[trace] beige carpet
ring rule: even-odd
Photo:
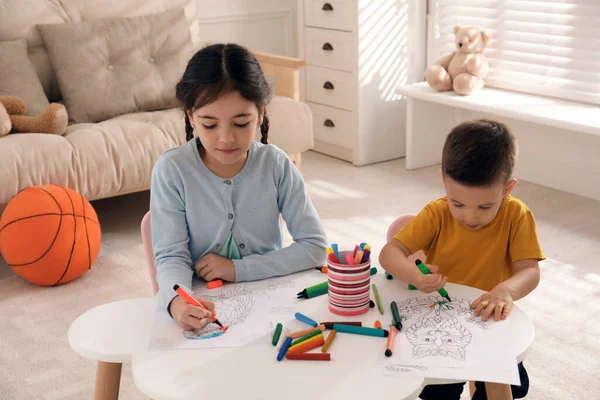
[[[138,225],[148,208],[148,192],[93,203],[99,215],[103,230],[103,242],[100,255],[91,271],[71,283],[51,288],[36,287],[19,278],[0,260],[0,400],[25,400],[92,399],[96,364],[80,357],[69,348],[67,334],[68,326],[78,315],[97,305],[111,301],[151,294]],[[526,363],[531,379],[530,399],[599,399],[600,343],[600,203],[587,199],[520,181],[516,193],[532,208],[537,219],[541,243],[550,259],[542,264],[543,281],[536,291],[520,303],[535,322],[536,340]],[[330,240],[348,246],[364,241],[371,243],[375,251],[374,260],[384,241],[385,230],[395,216],[405,212],[417,212],[427,200],[443,194],[437,167],[408,172],[401,160],[361,168],[314,153],[305,155],[303,170],[309,192],[326,226]],[[134,387],[130,367],[124,366],[120,399],[147,399]]]

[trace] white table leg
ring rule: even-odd
[[[119,396],[119,391],[121,375],[122,365],[121,363],[111,363],[98,361],[95,391],[95,400],[117,400]]]

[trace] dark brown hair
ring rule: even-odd
[[[484,119],[464,122],[453,128],[446,138],[442,154],[442,170],[445,175],[460,183],[471,186],[489,186],[494,184],[501,178],[505,184],[511,179],[516,161],[517,155],[517,146],[516,139],[506,125],[496,121]]]
[[[193,111],[215,101],[223,95],[237,90],[242,97],[255,103],[259,109],[263,109],[270,102],[272,94],[259,63],[253,54],[244,47],[234,44],[214,44],[199,50],[189,61],[186,69],[180,81],[176,87],[176,97],[182,105],[185,111]],[[269,125],[269,121],[265,111],[261,127],[261,142],[267,145]],[[193,130],[186,112],[185,119],[186,141],[193,139]]]

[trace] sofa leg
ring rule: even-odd
[[[290,158],[299,170],[301,171],[302,160],[301,159],[301,153],[296,153],[292,154],[289,154]]]

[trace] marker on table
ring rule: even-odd
[[[393,322],[392,323],[396,328],[399,332],[402,328],[402,324],[397,305],[396,301],[392,301],[390,305],[393,318]]]
[[[210,312],[206,307],[195,298],[190,295],[190,294],[177,284],[173,285],[173,290],[184,299],[187,303],[192,305],[197,306],[205,310]],[[219,322],[215,315],[212,315],[212,322],[220,326],[222,330],[226,330],[228,328],[224,326]]]
[[[415,262],[416,265],[419,269],[424,275],[431,274],[431,273],[427,267],[422,263],[420,259],[416,259]],[[448,294],[446,290],[442,287],[438,292],[441,296],[445,298],[446,300],[451,301],[451,299]]]
[[[283,343],[281,347],[277,356],[277,361],[281,361],[287,352],[292,340],[290,337],[287,337]]]
[[[384,311],[382,306],[381,301],[378,290],[374,282],[372,285],[373,292],[374,292],[378,308],[381,314],[383,315]]]
[[[336,331],[335,330],[331,330],[325,341],[325,342],[321,349],[322,353],[327,353],[336,335]]]
[[[283,327],[281,323],[278,323],[274,332],[274,335],[272,339],[272,345],[275,346],[277,345],[280,336],[282,331],[282,327]]]
[[[292,360],[301,360],[322,361],[330,361],[331,357],[330,353],[294,353],[288,353],[286,356],[287,359]]]
[[[362,326],[362,322],[360,321],[332,321],[330,322],[322,322],[321,325],[324,325],[326,329],[333,329],[333,325],[337,324],[348,325],[358,326]]]
[[[311,326],[316,327],[319,325],[317,322],[310,318],[306,316],[299,312],[296,312],[295,314],[295,318]]]
[[[380,337],[387,337],[389,334],[387,330],[367,327],[362,327],[350,325],[334,324],[333,329],[338,332],[347,333],[357,334]]]
[[[392,326],[390,329],[386,347],[385,356],[390,357],[392,356],[394,343],[397,332],[398,332],[395,326]]]

